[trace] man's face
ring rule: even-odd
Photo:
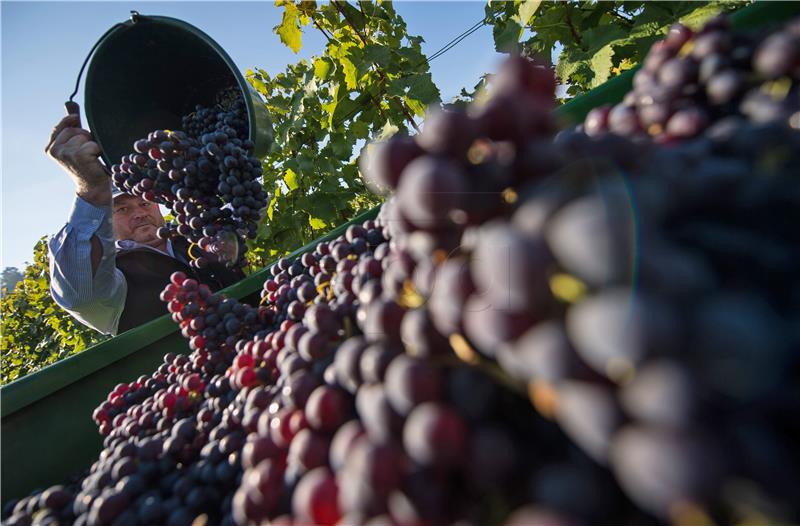
[[[157,204],[146,201],[138,197],[125,195],[114,198],[112,222],[115,235],[118,240],[132,240],[142,244],[155,247],[161,245],[164,241],[157,237],[156,230],[165,223]]]

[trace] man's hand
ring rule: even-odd
[[[90,133],[80,127],[80,116],[76,114],[71,114],[61,120],[52,131],[49,142],[45,148],[45,153],[61,165],[70,176],[75,184],[77,194],[86,201],[96,206],[109,205],[111,200],[111,182],[106,170],[99,160],[100,148],[98,144],[93,141]]]

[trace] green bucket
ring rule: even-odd
[[[223,89],[238,86],[244,96],[249,120],[249,138],[255,144],[254,155],[263,158],[272,143],[272,124],[268,113],[259,96],[246,81],[228,54],[209,36],[197,28],[181,20],[159,16],[146,16],[133,13],[130,20],[119,24],[102,37],[91,59],[85,81],[84,106],[88,124],[102,151],[102,158],[107,166],[118,163],[122,156],[132,152],[134,142],[157,129],[181,129],[181,117],[192,112],[197,104],[209,106],[215,102],[217,94]]]

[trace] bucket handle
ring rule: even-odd
[[[98,46],[106,37],[109,34],[120,26],[124,25],[124,23],[120,22],[115,24],[102,35],[93,46],[87,55],[81,67],[76,81],[74,90],[65,104],[65,110],[68,115],[80,113],[80,106],[75,102],[73,100],[79,89],[80,81],[85,68],[89,60]],[[137,23],[142,17],[137,11],[131,10],[129,19],[131,23]]]

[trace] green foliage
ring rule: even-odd
[[[405,23],[389,3],[304,2],[298,3],[278,0],[275,5],[284,8],[283,22],[273,29],[282,42],[296,52],[302,45],[303,27],[322,32],[328,42],[321,54],[288,66],[284,72],[272,74],[258,68],[246,70],[246,78],[261,95],[274,123],[274,145],[264,160],[264,184],[272,196],[265,218],[259,226],[258,238],[250,244],[250,257],[262,265],[316,238],[361,212],[378,204],[379,198],[370,194],[360,178],[357,163],[358,154],[366,141],[382,135],[388,130],[406,133],[418,126],[414,120],[423,116],[428,105],[439,102],[439,92],[432,81],[426,58],[421,50],[422,38],[408,35]]]
[[[2,315],[2,342],[0,348],[0,383],[5,384],[78,352],[107,338],[93,330],[79,323],[55,303],[49,292],[49,276],[46,238],[41,238],[34,247],[34,262],[25,268],[22,279],[15,288],[0,300],[0,311]]]
[[[531,56],[537,56],[550,65],[556,52],[555,70],[560,82],[567,87],[566,96],[572,97],[586,92],[603,83],[612,76],[632,67],[643,59],[650,46],[663,36],[675,21],[680,21],[695,29],[709,18],[721,12],[740,8],[749,1],[693,1],[671,2],[629,1],[594,1],[534,2],[516,0],[512,2],[490,2],[486,8],[487,19],[493,26],[495,46],[498,51],[519,52]],[[530,31],[530,38],[520,41],[526,28]]]

